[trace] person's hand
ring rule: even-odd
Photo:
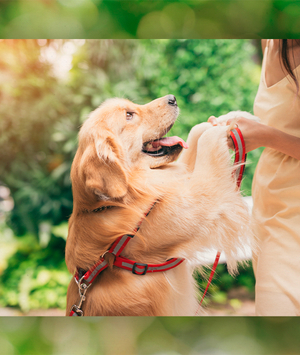
[[[214,126],[222,126],[226,125],[226,122],[222,121],[224,122],[218,122],[216,117],[215,116],[211,116],[208,118],[208,122],[212,124]]]
[[[247,153],[258,148],[259,147],[264,146],[263,141],[264,133],[266,126],[261,124],[257,122],[243,117],[239,117],[234,119],[230,119],[225,122],[218,123],[216,116],[210,116],[208,120],[213,126],[226,125],[231,125],[234,121],[242,133],[244,138],[246,151]],[[234,149],[232,141],[230,137],[228,139],[228,145],[230,149]]]

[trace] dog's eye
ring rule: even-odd
[[[127,112],[126,115],[126,120],[131,120],[133,117],[133,112]]]

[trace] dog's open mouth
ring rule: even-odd
[[[188,147],[187,143],[181,138],[176,136],[172,136],[174,137],[166,137],[152,141],[147,142],[143,144],[143,148],[142,151],[147,154],[153,157],[158,157],[170,154],[174,151],[184,148],[187,149]]]

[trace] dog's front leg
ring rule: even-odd
[[[227,143],[227,126],[220,126],[207,130],[202,134],[197,143],[197,154],[195,162],[195,166],[190,181],[190,190],[197,205],[196,209],[201,217],[202,222],[202,226],[207,232],[202,240],[207,247],[214,248],[225,252],[231,270],[234,271],[236,266],[235,259],[238,253],[238,249],[244,248],[249,236],[249,217],[247,209],[236,186],[236,182],[233,175],[234,169],[230,159],[230,155]]]
[[[193,173],[193,177],[199,181],[199,178],[219,181],[221,175],[224,178],[224,168],[227,172],[233,168],[230,164],[230,155],[227,140],[227,126],[217,126],[210,129],[205,129],[199,137],[196,143],[194,143],[194,149],[195,159]],[[230,174],[227,178],[231,178]]]
[[[202,134],[207,130],[213,127],[210,123],[206,122],[204,122],[193,127],[189,133],[187,140],[187,143],[189,147],[188,149],[183,151],[180,156],[178,160],[178,162],[185,164],[189,172],[193,171],[195,164],[197,153],[197,147],[198,141]]]

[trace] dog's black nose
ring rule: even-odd
[[[177,106],[177,102],[175,96],[173,95],[169,95],[168,98],[168,104],[173,106]]]

